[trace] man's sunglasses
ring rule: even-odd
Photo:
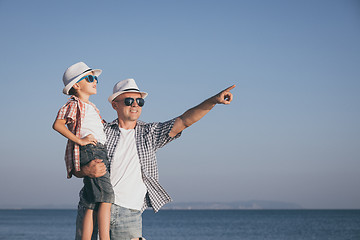
[[[124,104],[127,106],[131,106],[134,103],[135,99],[133,98],[127,97],[129,98],[125,98],[124,100]],[[136,98],[136,103],[137,101],[138,106],[143,107],[145,103],[145,100],[142,98]]]
[[[84,79],[86,79],[86,81],[90,83],[94,82],[95,79],[96,83],[98,83],[98,79],[97,76],[90,75],[86,75],[88,76],[82,77],[79,81],[78,79],[77,83]]]

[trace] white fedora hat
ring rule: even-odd
[[[89,67],[83,62],[79,62],[75,64],[74,64],[67,69],[64,73],[63,77],[63,81],[65,86],[63,90],[63,93],[68,95],[69,91],[76,82],[91,71],[93,71],[95,76],[99,76],[101,74],[102,70],[98,69],[92,69]]]
[[[110,96],[109,96],[108,100],[110,103],[118,96],[123,93],[132,92],[140,93],[142,96],[142,98],[144,98],[149,94],[145,92],[141,92],[136,84],[134,79],[125,79],[115,84],[114,88],[113,89],[113,94]]]

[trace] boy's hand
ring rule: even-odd
[[[84,146],[90,144],[95,145],[97,144],[97,140],[95,138],[92,134],[90,134],[85,137],[80,139],[79,144],[79,145]]]

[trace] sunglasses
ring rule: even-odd
[[[88,76],[82,77],[79,81],[78,79],[77,83],[84,79],[88,82],[90,83],[94,82],[95,79],[96,83],[98,83],[98,79],[97,76],[90,75],[86,75]]]
[[[135,99],[133,98],[127,97],[129,98],[125,98],[124,100],[124,104],[127,106],[131,106],[134,103]],[[145,103],[145,100],[142,98],[136,98],[136,103],[137,101],[138,106],[143,107]]]

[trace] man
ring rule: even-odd
[[[117,83],[114,87],[113,93],[108,100],[112,105],[113,109],[117,112],[118,118],[112,122],[106,124],[104,130],[107,137],[106,143],[110,162],[110,176],[115,194],[115,202],[112,207],[110,234],[112,239],[116,240],[120,239],[129,240],[133,238],[138,238],[142,236],[142,212],[147,207],[151,207],[156,212],[165,204],[171,201],[170,197],[158,182],[158,170],[156,160],[156,151],[171,141],[179,137],[183,130],[199,120],[204,116],[217,104],[228,104],[232,101],[233,97],[230,91],[236,86],[234,85],[209,98],[200,104],[188,110],[180,116],[166,122],[160,123],[145,123],[139,120],[144,103],[144,99],[148,94],[145,92],[141,92],[133,79],[127,79]],[[80,172],[75,175],[78,177],[88,176],[91,177],[100,177],[106,173],[106,168],[101,160],[94,160],[87,165],[82,167]],[[81,228],[83,207],[79,203],[77,222],[77,240],[81,235]]]

